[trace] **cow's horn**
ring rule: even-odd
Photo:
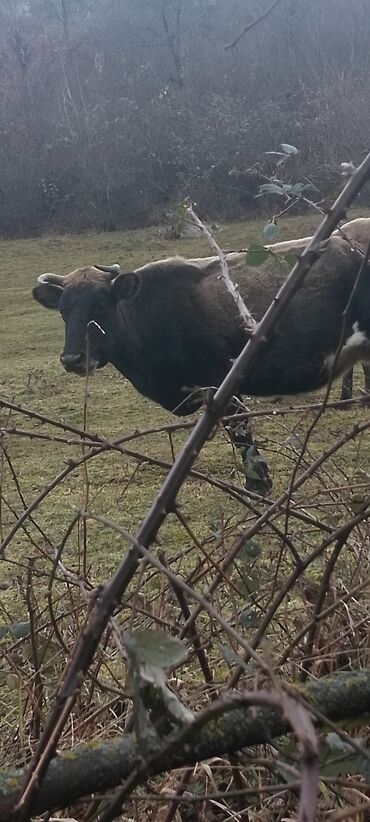
[[[48,284],[57,285],[62,288],[63,286],[64,277],[53,273],[46,273],[38,276],[37,280],[39,284]]]
[[[107,266],[95,265],[95,269],[96,268],[111,275],[112,279],[120,275],[121,274],[121,270],[119,264],[114,264],[110,266]]]

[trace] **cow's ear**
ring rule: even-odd
[[[33,298],[43,306],[50,309],[58,309],[60,299],[64,289],[60,286],[54,284],[42,283],[35,287],[32,292]]]
[[[112,285],[112,295],[116,301],[125,300],[132,300],[139,292],[141,284],[140,276],[133,272],[129,273],[122,273],[113,280]]]

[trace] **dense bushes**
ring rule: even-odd
[[[239,0],[139,0],[86,0],[76,3],[72,0],[14,2],[0,1],[0,234],[4,236],[30,234],[51,230],[111,229],[162,220],[173,204],[189,194],[205,216],[227,219],[255,211],[258,181],[252,168],[264,152],[275,148],[285,140],[301,149],[291,172],[301,180],[307,175],[325,194],[333,192],[339,181],[338,164],[347,160],[360,161],[367,146],[370,127],[369,49],[370,25],[366,0],[356,0],[350,6],[345,0],[314,0],[308,5],[302,0],[282,0],[268,17],[246,33],[235,48],[224,49],[269,3]]]

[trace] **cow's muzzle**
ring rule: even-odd
[[[61,354],[60,360],[64,368],[67,372],[71,372],[84,377],[87,373],[91,374],[99,366],[99,362],[91,356],[87,361],[84,352],[79,354]]]

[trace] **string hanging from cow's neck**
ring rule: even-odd
[[[106,334],[105,330],[94,320],[90,320],[87,324],[87,326],[88,330],[90,326],[93,326],[97,328],[97,329],[101,334],[105,336]]]

